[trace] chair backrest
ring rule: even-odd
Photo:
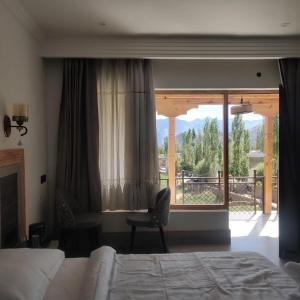
[[[160,215],[160,223],[163,225],[168,225],[169,215],[170,202],[171,192],[170,188],[165,188],[158,192],[158,193],[156,197],[155,208],[156,212]]]
[[[56,193],[56,201],[57,213],[58,223],[61,228],[73,228],[76,224],[75,216],[74,215],[70,207],[69,202],[69,201],[73,201],[70,199],[73,197],[72,194],[67,191],[62,189],[58,189]]]

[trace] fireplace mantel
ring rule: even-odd
[[[19,167],[20,177],[20,195],[19,200],[20,198],[19,207],[19,241],[21,242],[25,240],[26,238],[26,220],[25,193],[25,172],[24,153],[24,149],[6,149],[4,150],[0,150],[0,168],[4,167],[13,166],[17,166]]]

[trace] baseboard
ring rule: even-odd
[[[228,230],[220,230],[198,231],[166,231],[165,234],[166,240],[168,245],[184,245],[207,244],[217,244],[228,245],[231,241],[231,236],[229,228]],[[130,232],[102,232],[103,238],[102,243],[117,249],[128,249],[130,242]],[[140,248],[157,247],[161,246],[160,236],[158,231],[137,231],[135,241],[135,247]]]
[[[227,230],[219,230],[197,231],[172,231],[166,232],[167,238],[170,242],[179,243],[192,244],[197,243],[220,244],[230,244],[231,240],[231,233],[229,229]]]
[[[293,261],[298,262],[300,261],[300,252],[298,251],[287,251],[279,250],[279,255],[280,259],[285,260]]]

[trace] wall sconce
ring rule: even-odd
[[[15,128],[19,131],[21,136],[22,136],[26,135],[28,131],[26,127],[22,125],[25,123],[23,122],[28,122],[28,114],[29,108],[27,104],[14,104],[13,106],[13,110],[12,121],[16,122],[17,125],[11,125],[11,120],[9,116],[7,115],[4,116],[4,132],[6,137],[9,137],[11,133],[11,128]]]

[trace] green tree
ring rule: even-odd
[[[256,150],[260,150],[262,153],[264,150],[264,125],[259,125],[261,126],[258,126],[256,134]]]
[[[250,151],[251,146],[250,143],[250,134],[248,130],[244,130],[244,151],[245,153],[249,153]]]
[[[195,143],[196,135],[194,129],[189,129],[183,133],[182,138],[181,160],[181,163],[180,163],[182,170],[189,171],[193,171],[195,163]]]
[[[261,162],[256,166],[256,175],[259,176],[264,176],[264,164],[265,163]]]
[[[231,175],[236,176],[248,176],[249,170],[249,166],[247,154],[250,149],[250,144],[249,131],[248,134],[244,127],[244,123],[241,115],[236,115],[232,123],[232,158],[230,164],[230,171]]]
[[[195,167],[195,171],[199,177],[200,176],[207,177],[212,176],[212,172],[210,163],[207,160],[203,159],[202,160],[198,162],[198,163]]]
[[[220,168],[222,164],[223,157],[222,150],[222,146],[220,142],[220,132],[218,126],[218,119],[211,119],[207,118],[204,125],[202,134],[199,134],[199,138],[200,144],[197,145],[199,154],[197,160],[195,163],[195,169],[196,173],[200,176],[216,176],[217,172]]]
[[[218,123],[217,119],[211,119],[207,118],[204,125],[203,130],[196,133],[194,129],[189,129],[182,134],[182,143],[179,143],[177,149],[180,154],[178,157],[178,164],[179,170],[193,171],[200,176],[216,176],[217,172],[222,164],[223,156],[222,150],[222,146],[220,142],[220,132],[218,127]]]
[[[168,137],[165,137],[163,141],[163,145],[160,147],[159,148],[159,153],[165,155],[165,157],[167,157],[168,151]]]
[[[200,130],[199,131],[197,137],[196,135],[195,144],[195,165],[197,165],[203,158],[203,151],[202,134]]]
[[[250,145],[250,135],[248,130],[244,130],[243,135],[243,141],[244,145],[243,148],[243,152],[241,162],[241,172],[242,176],[248,176],[249,174],[249,161],[248,154],[250,151],[251,146]]]

